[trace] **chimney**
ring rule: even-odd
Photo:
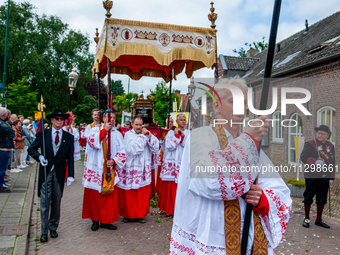
[[[281,52],[280,51],[281,44],[279,42],[277,45],[277,52]]]
[[[247,56],[248,58],[251,57],[256,54],[259,53],[259,50],[251,48],[247,51]]]
[[[306,32],[307,32],[309,28],[308,25],[308,20],[306,18],[305,22]]]

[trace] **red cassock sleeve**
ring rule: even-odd
[[[264,215],[268,215],[269,211],[269,203],[267,198],[263,191],[262,192],[262,193],[259,205],[257,207],[253,207],[253,211],[260,214]]]
[[[183,135],[181,139],[180,143],[182,143],[185,137],[185,135]]]
[[[106,129],[102,129],[100,132],[100,141],[102,141],[105,137],[107,133]]]

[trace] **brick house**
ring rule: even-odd
[[[272,91],[274,87],[278,89],[278,104],[276,110],[269,117],[282,120],[289,119],[285,125],[291,126],[298,122],[297,127],[282,127],[277,121],[270,129],[267,142],[262,148],[275,164],[297,164],[298,160],[295,156],[294,137],[298,135],[300,125],[302,134],[306,141],[313,139],[314,127],[324,124],[329,126],[332,132],[331,141],[335,145],[336,157],[336,165],[338,165],[340,156],[340,118],[336,118],[336,114],[340,109],[340,11],[310,26],[306,21],[305,29],[277,43],[273,64],[271,85],[268,101],[268,110],[272,104]],[[267,51],[266,50],[245,58],[219,55],[219,77],[229,77],[238,75],[246,79],[247,84],[253,89],[254,108],[258,109],[261,95],[262,83]],[[313,115],[307,117],[296,105],[287,105],[287,112],[283,116],[281,106],[281,87],[297,87],[307,89],[311,94],[311,99],[302,105]],[[288,94],[286,98],[305,98],[304,94]],[[251,112],[249,118],[254,118]]]

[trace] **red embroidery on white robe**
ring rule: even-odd
[[[266,194],[269,196],[276,206],[278,210],[277,216],[279,216],[281,229],[282,237],[287,227],[289,218],[286,213],[288,209],[289,215],[291,214],[291,210],[289,206],[288,206],[282,202],[279,196],[277,196],[271,189],[269,190],[265,190]]]

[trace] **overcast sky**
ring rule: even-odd
[[[235,56],[233,49],[243,47],[245,42],[260,41],[264,35],[268,40],[271,22],[274,0],[214,0],[215,12],[219,15],[216,22],[218,54]],[[125,0],[123,1],[114,1],[114,5],[111,11],[113,18],[132,20],[167,23],[181,25],[203,27],[210,27],[210,22],[207,17],[210,12],[210,0],[174,0],[170,1],[158,0]],[[95,46],[93,39],[96,27],[102,28],[106,13],[101,0],[30,0],[29,2],[35,6],[38,14],[56,15],[65,23],[69,24],[70,29],[79,30],[83,33],[87,33],[92,42],[90,50],[94,54]],[[279,25],[277,42],[303,29],[307,18],[310,25],[340,10],[340,0],[283,0]],[[143,78],[138,81],[131,80],[130,91],[140,93],[142,89],[148,93],[162,79],[154,78]],[[190,82],[183,73],[178,76],[177,81],[173,81],[173,87],[185,93]],[[213,77],[213,71],[207,68],[195,71],[194,78]],[[112,80],[121,79],[127,93],[128,76],[112,74]],[[0,0],[2,5],[6,2]],[[18,0],[14,2],[24,2]]]

